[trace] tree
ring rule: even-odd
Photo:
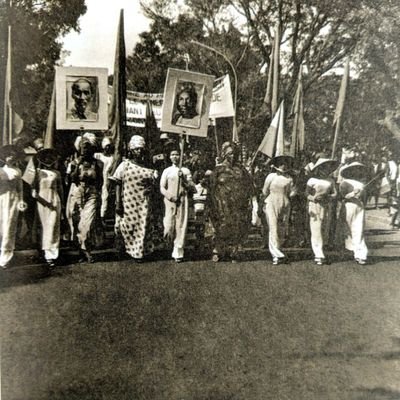
[[[293,99],[299,68],[303,65],[303,83],[305,95],[306,129],[309,145],[317,143],[312,139],[321,139],[321,126],[325,126],[321,146],[327,146],[332,137],[333,132],[330,128],[340,82],[335,76],[347,56],[351,55],[353,74],[349,89],[348,104],[360,114],[349,112],[344,122],[344,130],[354,137],[373,133],[378,140],[383,130],[376,123],[378,117],[384,119],[386,109],[394,110],[398,91],[399,39],[399,30],[397,22],[400,15],[400,7],[395,0],[290,0],[214,0],[205,2],[201,0],[186,0],[179,2],[168,0],[143,0],[142,5],[147,15],[153,22],[150,34],[154,36],[153,44],[157,46],[160,55],[170,55],[163,59],[163,69],[173,64],[184,51],[189,53],[196,70],[208,73],[221,73],[221,66],[227,70],[223,60],[190,45],[190,39],[196,39],[225,53],[239,71],[238,118],[241,136],[249,147],[256,147],[265,132],[271,117],[263,101],[275,29],[279,23],[281,32],[280,87],[280,99],[284,98],[289,110]],[[400,121],[400,107],[398,113],[392,110],[391,121]],[[383,93],[379,93],[380,84],[384,89]],[[316,121],[323,123],[318,128]],[[370,85],[371,78],[375,84]]]
[[[0,24],[1,28],[0,51],[1,57],[0,76],[4,76],[7,35],[7,26],[11,23],[12,29],[13,63],[13,85],[15,96],[15,107],[24,120],[24,124],[27,130],[35,134],[42,134],[46,123],[54,77],[54,67],[59,61],[62,54],[62,44],[59,38],[72,30],[79,30],[78,21],[79,17],[86,12],[85,0],[69,0],[67,8],[64,0],[13,0],[12,8],[1,2],[0,11]]]

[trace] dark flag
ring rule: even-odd
[[[47,122],[46,130],[44,136],[44,148],[54,148],[54,137],[56,129],[56,92],[55,83],[54,81],[53,86],[51,100]]]
[[[7,63],[5,80],[4,97],[3,131],[2,134],[2,146],[12,144],[17,135],[22,131],[23,125],[23,121],[19,115],[14,111],[13,103],[12,82],[12,49],[11,26],[9,26],[8,30]]]
[[[124,35],[124,11],[121,9],[117,36],[114,68],[113,81],[113,92],[111,102],[109,120],[111,128],[111,133],[115,146],[115,151],[114,156],[115,160],[114,169],[118,165],[122,158],[125,146],[125,140],[124,136],[126,131],[126,55]]]
[[[156,145],[159,139],[159,131],[150,100],[147,100],[146,107],[146,113],[145,126],[144,137],[148,148],[151,155],[153,155]]]

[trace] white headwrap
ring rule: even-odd
[[[105,149],[106,146],[111,144],[113,143],[111,138],[106,136],[106,137],[103,138],[101,144],[102,149]]]
[[[80,150],[80,144],[82,140],[82,136],[77,136],[74,142],[74,146],[77,152],[78,151]]]
[[[130,140],[129,144],[128,145],[129,150],[132,150],[138,148],[144,148],[145,146],[145,141],[143,137],[138,135],[133,135]]]
[[[97,139],[95,134],[91,132],[87,132],[82,136],[82,140],[84,140],[88,142],[93,146],[95,146],[97,142]]]

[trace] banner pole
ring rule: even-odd
[[[177,214],[180,201],[180,192],[181,178],[183,162],[184,152],[184,146],[185,142],[184,133],[180,134],[180,157],[178,171],[178,175],[177,192],[177,196],[176,194],[177,200],[175,210],[175,215]]]

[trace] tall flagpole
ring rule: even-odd
[[[278,103],[279,93],[278,95],[279,87],[279,74],[280,52],[280,21],[278,20],[275,32],[274,50],[273,65],[273,77],[272,92],[271,111],[271,115],[275,115],[276,111],[278,107]]]
[[[222,52],[212,47],[199,42],[194,40],[191,40],[190,42],[204,48],[209,50],[223,57],[230,67],[233,73],[234,79],[234,108],[235,114],[233,118],[233,130],[232,141],[234,142],[238,142],[239,140],[237,133],[236,113],[237,109],[237,101],[238,81],[237,74],[236,70],[234,66],[227,56]]]
[[[349,77],[349,57],[346,62],[345,68],[340,88],[339,93],[338,100],[335,112],[334,119],[335,129],[331,159],[335,158],[338,139],[340,131],[341,124],[345,101],[347,88]]]

